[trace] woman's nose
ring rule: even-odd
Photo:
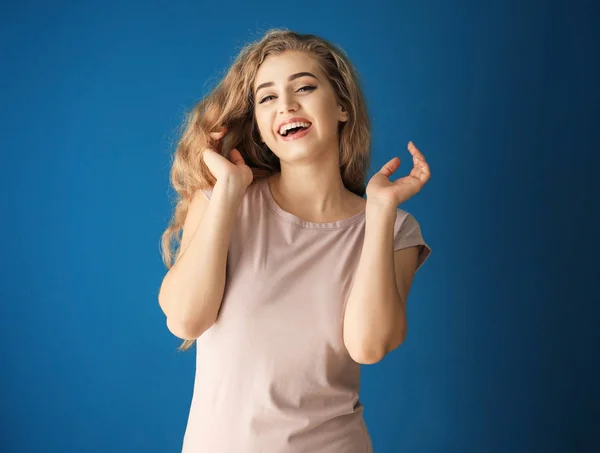
[[[282,97],[281,100],[280,109],[280,113],[285,113],[289,111],[296,111],[298,108],[298,104],[296,100],[295,100],[291,97]]]

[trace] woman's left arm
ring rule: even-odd
[[[417,266],[419,246],[413,246],[393,252],[393,234],[396,215],[396,208],[390,205],[370,204],[367,200],[365,236],[364,243],[345,311],[343,326],[344,343],[351,356],[357,363],[372,364],[381,360],[386,354],[400,345],[406,337],[406,303]]]
[[[359,363],[370,364],[378,362],[389,352],[399,346],[406,336],[406,301],[417,268],[419,247],[415,246],[405,248],[393,252],[394,229],[398,206],[419,192],[430,178],[431,172],[424,156],[413,143],[409,142],[408,149],[413,159],[413,166],[409,174],[394,181],[390,181],[390,176],[400,167],[400,159],[395,157],[384,165],[370,180],[366,188],[367,199],[365,237],[360,259],[345,310],[343,325],[343,337],[345,345],[352,358]]]

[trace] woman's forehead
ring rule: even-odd
[[[302,52],[288,52],[290,51],[275,55],[269,55],[260,66],[256,74],[254,86],[257,87],[262,84],[272,82],[277,83],[287,81],[288,77],[294,74],[304,72],[313,74],[320,79],[321,72],[319,66],[314,58]]]

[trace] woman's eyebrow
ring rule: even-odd
[[[313,74],[309,72],[301,72],[290,75],[288,78],[288,82],[296,79],[300,77],[307,76],[312,77],[318,80],[318,78]],[[261,84],[256,88],[255,95],[262,88],[264,88],[269,87],[274,85],[274,82],[266,82]]]

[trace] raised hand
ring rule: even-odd
[[[203,159],[209,170],[218,181],[226,181],[239,183],[241,189],[245,190],[252,182],[256,173],[259,176],[264,174],[264,170],[252,169],[246,164],[239,150],[234,148],[229,154],[228,159],[212,148],[208,147],[203,150]],[[226,132],[226,128],[222,128],[219,132],[211,132],[210,135],[217,143],[222,139]]]
[[[413,167],[408,175],[392,181],[388,179],[398,168],[401,162],[399,157],[395,157],[385,164],[380,171],[375,174],[370,180],[366,189],[367,201],[388,204],[395,206],[395,207],[404,202],[420,191],[430,178],[430,168],[423,155],[411,141],[408,145],[408,149],[413,157]]]

